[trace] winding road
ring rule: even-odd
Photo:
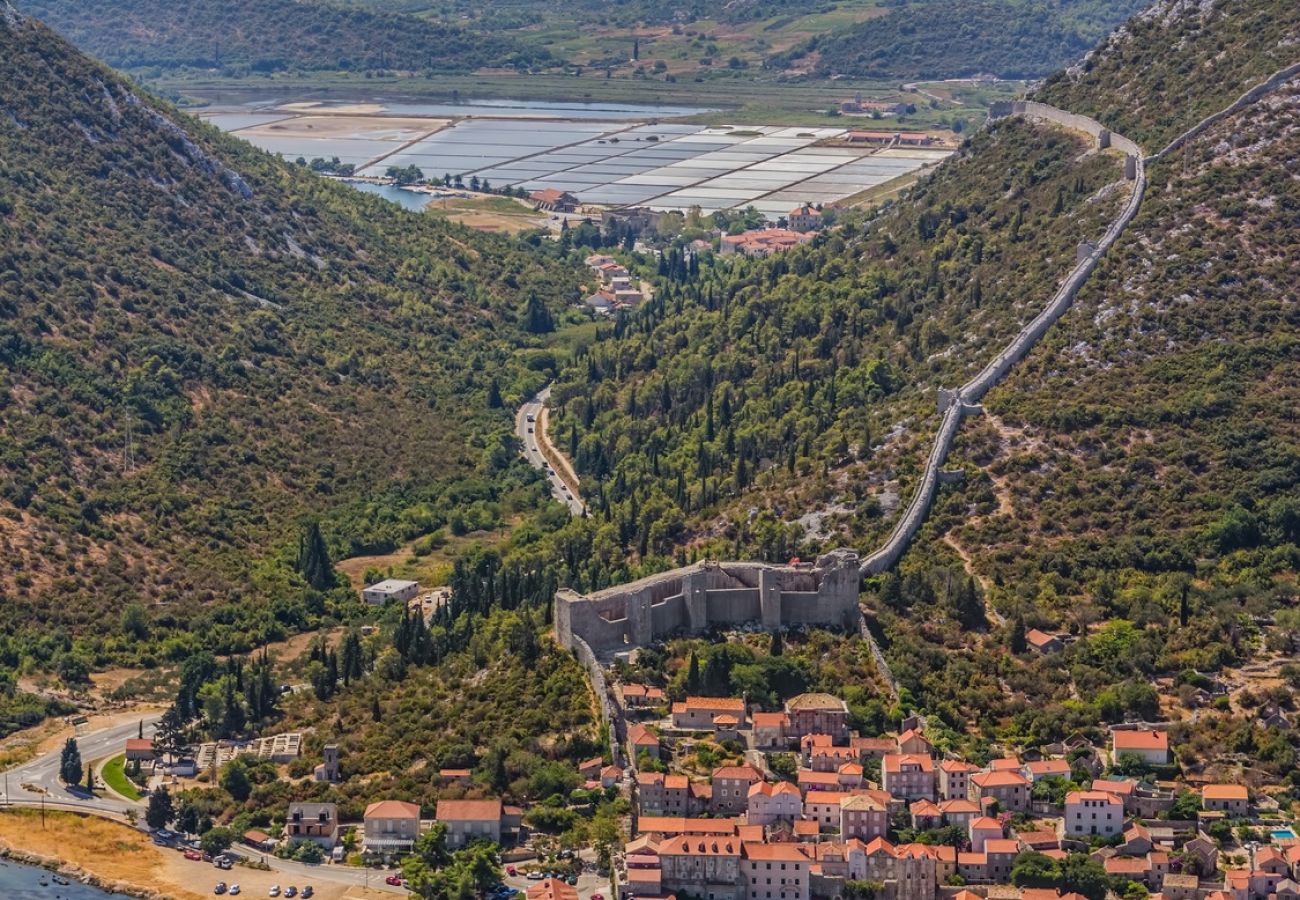
[[[547,430],[549,415],[546,406],[551,390],[549,385],[525,402],[516,413],[515,430],[521,442],[523,455],[528,463],[545,474],[550,486],[552,496],[558,501],[567,505],[574,516],[585,515],[586,507],[579,493],[578,479],[567,459],[551,444]]]
[[[44,805],[116,817],[125,817],[128,810],[143,811],[144,804],[126,800],[106,789],[101,790],[101,796],[90,795],[83,789],[69,789],[59,778],[62,746],[5,773],[0,795],[5,805],[40,805],[43,799]],[[90,733],[75,735],[82,760],[86,764],[121,752],[127,739],[137,737],[139,722],[132,722]],[[155,714],[142,717],[145,736],[151,736],[159,716]]]

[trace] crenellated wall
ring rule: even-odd
[[[698,633],[711,627],[759,624],[770,630],[792,625],[819,625],[849,629],[858,628],[859,557],[853,550],[837,550],[820,557],[815,564],[775,565],[753,562],[734,563],[704,562],[586,595],[566,589],[556,592],[554,618],[558,641],[574,650],[584,645],[594,652],[644,645],[678,632]]]

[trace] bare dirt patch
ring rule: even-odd
[[[375,115],[304,115],[255,126],[239,131],[241,137],[258,136],[333,139],[356,139],[390,141],[404,144],[446,126],[450,120],[430,118],[400,118]]]

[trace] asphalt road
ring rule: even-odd
[[[544,457],[538,444],[539,437],[544,443],[547,439],[546,434],[537,432],[542,410],[550,394],[549,385],[522,405],[516,414],[515,429],[522,443],[524,456],[528,463],[544,473],[549,481],[552,496],[558,501],[567,505],[575,516],[583,515],[585,508],[581,498],[576,493],[577,485],[566,485]]]
[[[0,785],[0,795],[6,802],[23,803],[39,803],[42,797],[64,809],[74,808],[89,812],[100,812],[124,815],[128,809],[140,810],[144,805],[124,800],[106,790],[101,790],[102,796],[92,796],[80,789],[70,789],[60,781],[59,772],[62,751],[61,747],[4,774],[5,785]],[[122,752],[126,740],[138,736],[138,722],[131,723],[76,736],[83,764]],[[142,716],[145,736],[152,736],[158,715]]]

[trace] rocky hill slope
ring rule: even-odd
[[[526,337],[517,325],[531,293],[557,303],[576,289],[576,273],[526,245],[438,223],[312,175],[214,131],[145,96],[6,4],[0,16],[0,434],[0,628],[27,636],[24,652],[40,659],[67,650],[69,634],[85,634],[87,659],[98,662],[158,652],[170,636],[201,632],[211,648],[244,646],[306,624],[326,608],[288,574],[301,517],[328,514],[326,532],[335,549],[386,547],[438,526],[449,512],[438,500],[454,484],[464,508],[510,488],[509,414],[491,407],[491,379],[507,394],[541,382],[514,359]]]

